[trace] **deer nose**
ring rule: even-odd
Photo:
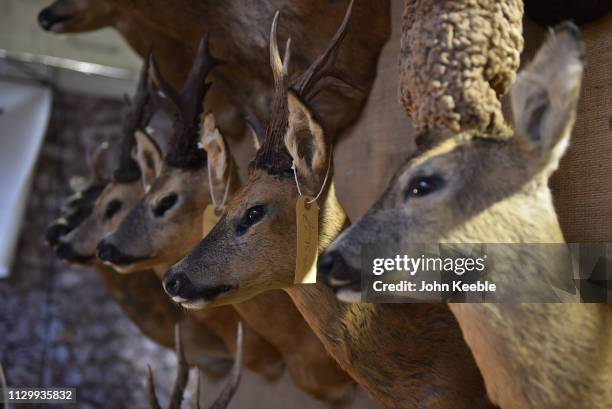
[[[106,262],[111,262],[119,258],[120,252],[114,244],[102,241],[97,245],[97,256],[101,261]]]
[[[50,225],[45,234],[45,240],[50,246],[54,246],[58,244],[61,237],[65,235],[72,229],[66,224],[55,223],[55,224]]]
[[[318,268],[318,272],[326,283],[332,287],[359,282],[360,278],[359,271],[348,264],[342,254],[336,251],[331,251],[323,254],[319,259],[317,267]]]
[[[47,7],[41,11],[38,15],[38,20],[39,24],[44,30],[48,31],[52,31],[55,24],[63,22],[69,20],[74,17],[74,13],[65,13],[61,14],[54,11],[52,7]]]
[[[93,257],[91,256],[84,255],[77,252],[70,243],[63,242],[59,242],[54,248],[56,255],[62,259],[67,261],[80,263],[87,262]]]
[[[38,15],[38,20],[39,24],[44,30],[49,31],[53,25],[56,19],[56,17],[52,11],[48,8],[44,8]]]
[[[194,289],[193,285],[189,279],[185,274],[180,272],[174,274],[171,269],[171,271],[167,273],[163,280],[163,286],[168,295],[172,297],[178,296],[187,299],[191,298]]]

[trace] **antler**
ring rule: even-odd
[[[281,59],[278,46],[277,37],[277,28],[280,11],[276,11],[271,27],[270,38],[270,62],[273,73],[275,85],[275,89],[284,88],[288,77],[288,69],[290,58],[290,49],[291,39],[289,38],[286,43],[284,57],[285,58]]]
[[[301,76],[292,84],[292,88],[307,101],[312,100],[324,87],[333,86],[344,88],[357,88],[356,86],[341,78],[339,71],[335,67],[335,63],[339,50],[340,45],[345,37],[352,12],[354,0],[351,0],[348,7],[341,25],[337,31],[323,54],[319,56]]]
[[[351,0],[348,7],[342,23],[322,55],[317,58],[303,74],[290,85],[288,83],[288,66],[290,58],[290,40],[287,41],[284,61],[280,56],[276,35],[279,13],[275,14],[270,33],[270,61],[274,77],[274,93],[271,116],[266,130],[265,137],[253,162],[254,167],[266,169],[270,172],[279,173],[290,173],[292,161],[284,145],[284,136],[288,121],[287,95],[290,88],[307,101],[311,101],[324,87],[331,86],[357,88],[348,82],[340,78],[339,72],[334,66],[340,45],[346,34],[353,7],[353,0]]]
[[[139,81],[132,101],[130,102],[129,97],[125,96],[127,108],[123,122],[122,137],[119,155],[118,165],[114,172],[115,180],[122,182],[128,182],[140,179],[140,171],[138,166],[131,155],[135,142],[134,133],[139,129],[144,129],[148,124],[152,118],[154,113],[154,108],[150,102],[151,100],[148,87],[149,67],[149,62],[150,58],[145,58],[140,73]]]
[[[185,157],[188,157],[187,161],[192,160],[200,160],[201,156],[189,157],[190,152],[196,152],[201,155],[201,150],[197,149],[197,145],[199,118],[204,109],[204,102],[206,94],[211,84],[206,82],[207,76],[211,70],[222,62],[212,56],[209,51],[208,34],[205,34],[201,40],[192,66],[182,90],[177,92],[163,77],[160,72],[155,58],[151,55],[150,62],[150,85],[154,88],[153,92],[154,100],[158,105],[173,117],[174,142],[166,158],[169,163],[180,167],[180,162],[185,161]]]
[[[175,348],[178,361],[178,365],[177,374],[171,395],[168,408],[171,409],[180,409],[184,394],[185,389],[187,385],[189,376],[189,366],[184,355],[182,343],[182,339],[180,329],[180,325],[178,322],[175,326]],[[161,409],[156,394],[151,366],[148,366],[147,386],[149,398],[149,403],[152,409]]]
[[[240,321],[237,328],[236,349],[236,354],[232,368],[230,379],[213,404],[208,409],[224,409],[228,406],[238,387],[241,379],[243,352],[243,329],[242,324]],[[200,396],[200,372],[198,372],[198,381],[196,393],[196,409],[201,409],[199,404]]]

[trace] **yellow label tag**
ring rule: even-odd
[[[202,237],[206,237],[217,223],[220,219],[220,216],[216,214],[215,207],[210,203],[206,208],[203,215],[203,224],[202,228],[203,232]]]
[[[296,203],[297,250],[296,255],[296,265],[295,270],[294,283],[301,284],[316,283],[318,250],[318,224],[319,208],[317,203],[309,196],[300,196]],[[312,201],[311,205],[306,203]]]

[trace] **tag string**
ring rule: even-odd
[[[209,191],[213,205],[217,210],[218,206],[215,198],[214,191],[212,182],[211,169],[210,160],[207,160],[207,168],[209,187]],[[230,163],[229,172],[225,187],[224,194],[222,201],[220,206],[224,206],[227,200],[232,173],[232,167]]]
[[[306,204],[311,204],[317,201],[321,195],[326,185],[331,167],[331,163],[333,159],[333,150],[330,156],[328,163],[326,174],[321,187],[317,195],[311,200],[306,202]],[[295,181],[299,196],[302,196],[302,194],[299,183],[295,163],[293,160],[291,168],[294,174]]]

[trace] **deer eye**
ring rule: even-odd
[[[105,210],[104,217],[106,219],[110,219],[120,210],[122,206],[122,202],[117,199],[112,199],[107,205]]]
[[[248,209],[242,218],[237,228],[237,232],[239,235],[243,234],[253,225],[262,220],[266,213],[266,209],[264,205],[257,205]]]
[[[405,193],[405,199],[412,198],[422,197],[441,189],[444,185],[444,180],[439,176],[435,175],[433,176],[421,176],[413,178],[409,183]]]
[[[178,197],[176,194],[172,193],[162,198],[158,203],[153,210],[154,217],[161,217],[177,203]]]

